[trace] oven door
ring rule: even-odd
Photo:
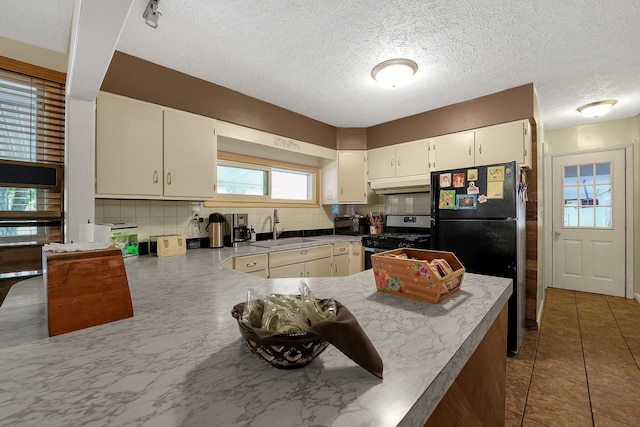
[[[370,269],[372,268],[371,259],[371,255],[378,253],[384,252],[390,250],[388,249],[381,249],[377,248],[363,247],[364,255],[364,266],[365,270]]]

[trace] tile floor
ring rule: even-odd
[[[636,300],[548,288],[541,327],[538,331],[528,331],[518,356],[507,360],[507,377],[506,426],[640,426],[640,305]]]

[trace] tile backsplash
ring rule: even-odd
[[[249,217],[249,224],[253,226],[257,233],[267,233],[272,231],[272,222],[273,208],[240,208],[236,207],[204,208],[199,202],[181,201],[101,199],[95,199],[95,223],[126,223],[138,225],[138,241],[148,241],[150,235],[183,234],[188,238],[207,237],[206,227],[210,213],[247,213]],[[380,212],[386,214],[430,214],[430,193],[415,193],[413,194],[379,195],[377,204],[367,205],[341,205],[334,209],[341,214],[359,213],[365,215],[371,212]],[[333,228],[334,205],[309,208],[278,208],[279,228],[289,231]],[[193,221],[193,210],[198,210],[198,215],[205,220],[201,223]]]
[[[183,234],[188,238],[207,237],[206,227],[210,213],[247,213],[249,218],[249,224],[253,226],[257,233],[271,232],[273,208],[206,208],[201,206],[199,202],[178,201],[95,199],[95,206],[96,223],[117,223],[121,222],[138,225],[138,241],[148,241],[150,235]],[[315,208],[278,208],[279,223],[278,230],[283,228],[288,231],[299,230],[324,229],[333,227],[333,216],[331,206],[322,206]],[[199,210],[198,215],[205,220],[201,223],[193,221],[193,210]]]
[[[358,213],[367,214],[370,212],[380,212],[386,214],[430,214],[430,193],[411,193],[409,194],[378,195],[376,204],[360,206],[358,205],[352,205]]]

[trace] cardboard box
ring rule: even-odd
[[[401,248],[372,255],[371,260],[377,289],[383,292],[431,303],[438,303],[450,297],[460,289],[465,269],[456,256],[450,252]],[[451,268],[446,270],[441,267],[447,264]],[[446,264],[442,263],[436,260],[445,260]]]
[[[159,236],[150,236],[149,247],[150,254],[160,257],[171,256],[186,254],[186,239],[184,235],[161,235]]]

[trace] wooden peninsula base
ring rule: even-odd
[[[426,423],[424,427],[463,426],[503,426],[505,418],[506,378],[506,348],[507,306],[505,305],[479,345]]]
[[[57,253],[43,251],[43,276],[49,336],[57,335],[123,319],[133,316],[133,307],[122,254],[119,249],[110,248],[102,250]]]

